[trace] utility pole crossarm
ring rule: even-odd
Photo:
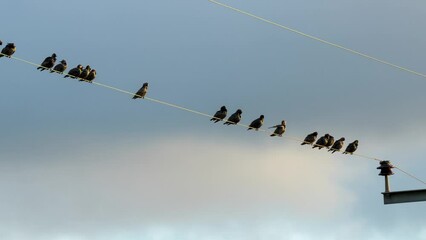
[[[417,190],[400,191],[392,192],[384,192],[382,193],[384,197],[384,204],[388,204],[405,203],[413,202],[426,201],[426,189],[421,189]]]

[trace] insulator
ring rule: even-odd
[[[391,161],[381,161],[380,164],[380,166],[376,168],[381,170],[382,171],[378,174],[381,176],[387,176],[392,175],[394,174],[391,169],[395,167],[389,162]]]

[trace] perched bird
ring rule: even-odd
[[[83,67],[80,63],[79,65],[76,66],[78,67],[73,68],[70,70],[69,70],[68,74],[63,77],[65,78],[70,77],[75,79],[75,78],[79,77],[83,69]]]
[[[328,141],[330,135],[329,134],[325,134],[325,135],[318,139],[312,148],[314,148],[319,147],[317,148],[321,149],[327,145]]]
[[[87,65],[84,70],[83,70],[79,76],[80,80],[79,78],[79,81],[85,81],[91,70],[91,67],[88,65]]]
[[[218,111],[214,114],[213,118],[210,119],[210,121],[214,121],[214,123],[216,123],[222,120],[226,117],[227,113],[227,110],[225,106],[222,106],[219,111]]]
[[[333,144],[334,144],[335,140],[333,136],[329,135],[327,140],[327,144],[324,146],[329,149]]]
[[[90,73],[89,74],[86,78],[87,81],[92,82],[96,77],[96,71],[95,69],[91,69]]]
[[[247,130],[256,129],[254,130],[258,131],[259,127],[260,129],[264,122],[264,115],[260,115],[260,117],[251,122],[251,123],[248,128]]]
[[[269,128],[276,128],[273,134],[269,135],[272,137],[277,136],[282,137],[282,136],[284,133],[286,129],[286,121],[284,120],[283,119],[280,125],[273,126]]]
[[[54,67],[56,60],[56,54],[54,53],[50,56],[45,58],[43,62],[42,61],[41,66],[38,67],[37,70],[43,71],[47,69],[52,69],[50,68]]]
[[[2,45],[2,41],[0,39],[0,45]]]
[[[142,87],[136,92],[133,98],[134,99],[140,98],[144,98],[147,92],[148,88],[148,83],[144,83]]]
[[[2,50],[0,56],[1,57],[5,56],[10,58],[16,51],[16,47],[14,43],[8,43]]]
[[[229,117],[225,123],[224,121],[224,125],[236,125],[239,121],[240,123],[241,117],[242,111],[243,110],[239,109]]]
[[[328,151],[332,151],[332,153],[337,152],[335,151],[340,151],[343,147],[345,139],[343,136],[342,138],[341,138],[335,142],[332,146]]]
[[[53,68],[54,69],[50,71],[51,73],[56,72],[58,72],[62,74],[67,68],[67,64],[66,60],[61,60],[59,64],[58,64]]]
[[[312,145],[315,141],[317,137],[318,133],[316,132],[314,132],[306,136],[303,143],[300,144],[303,145],[307,144]]]
[[[358,147],[358,140],[355,140],[355,141],[349,144],[346,149],[344,153],[343,151],[343,154],[348,154],[348,153],[352,155],[357,149]]]

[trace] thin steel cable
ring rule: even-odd
[[[408,176],[424,184],[425,186],[426,184],[426,182],[422,180],[410,173],[404,170],[397,166],[393,165],[395,169],[396,168],[397,169]]]
[[[405,71],[410,73],[421,77],[426,78],[426,74],[421,73],[410,69],[372,56],[343,46],[323,39],[316,37],[300,31],[280,24],[253,14],[225,4],[219,2],[214,0],[207,0],[210,2],[226,8],[230,9],[234,11],[251,17],[286,30],[314,40],[340,49],[344,50],[353,54],[358,55],[371,60],[387,65],[400,70]]]
[[[203,116],[210,118],[214,118],[214,116],[184,107],[174,104],[148,97],[144,97],[144,99],[157,103],[175,108]],[[92,82],[79,78],[75,78],[83,81],[88,82],[98,86],[113,90],[119,92],[133,96],[136,94],[128,91],[115,87],[98,82]],[[426,185],[426,182],[394,165],[395,169],[396,168],[408,176]],[[16,60],[38,67],[42,67],[42,66],[33,62],[16,57],[10,55],[10,58]],[[376,161],[383,161],[381,159],[364,155],[355,153],[351,154],[359,157]],[[284,138],[301,143],[305,140],[299,138],[286,135],[283,135],[283,139]],[[259,128],[261,129],[257,130],[268,134],[273,134],[273,131],[269,131],[266,129]],[[64,73],[59,72],[52,69],[53,72],[59,73],[68,76],[72,77],[70,74]],[[235,125],[247,128],[250,126],[243,124],[239,123]],[[0,55],[6,56],[4,54],[0,53]],[[340,149],[338,152],[342,152]],[[136,96],[143,97],[138,95]]]

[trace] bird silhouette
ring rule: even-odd
[[[283,137],[281,136],[285,133],[286,127],[286,121],[284,120],[282,120],[281,124],[275,126],[269,127],[272,128],[276,128],[273,134],[269,135],[272,137],[276,136]]]
[[[264,122],[264,115],[260,115],[260,117],[251,122],[251,123],[248,128],[247,130],[256,129],[254,130],[258,131],[259,127],[260,129]]]
[[[142,87],[136,92],[133,98],[133,99],[142,98],[142,100],[145,96],[148,90],[148,83],[144,83]]]
[[[344,154],[351,154],[351,155],[357,150],[358,146],[358,140],[355,140],[355,141],[349,144],[346,149],[343,153]]]
[[[84,70],[83,70],[79,76],[80,80],[79,78],[79,81],[85,81],[91,70],[91,67],[88,65],[87,65]]]
[[[332,153],[337,152],[335,151],[340,151],[343,147],[345,139],[344,137],[340,138],[339,140],[335,141],[331,148],[327,151],[332,151]]]
[[[2,49],[1,53],[3,54],[0,54],[0,58],[4,56],[8,57],[9,59],[16,51],[16,47],[14,43],[9,43]]]
[[[333,136],[329,135],[327,140],[327,144],[324,146],[329,149],[333,144],[334,144],[335,140]]]
[[[329,134],[325,134],[325,135],[318,139],[312,148],[314,148],[319,147],[317,148],[321,149],[327,145],[328,141],[330,135]]]
[[[223,106],[214,114],[213,118],[210,119],[210,121],[214,121],[214,123],[216,123],[222,120],[226,117],[227,113],[227,110],[225,106]]]
[[[50,56],[45,58],[43,62],[42,61],[41,66],[37,67],[37,70],[43,71],[47,69],[52,69],[50,68],[54,67],[56,60],[56,54],[54,53]]]
[[[318,135],[318,133],[316,132],[314,132],[306,136],[303,143],[300,144],[303,145],[307,144],[312,145],[315,141]]]
[[[64,78],[70,77],[74,79],[78,78],[80,75],[83,69],[83,67],[80,63],[79,65],[76,66],[78,67],[72,68],[73,69],[69,70],[68,75],[65,75]]]
[[[86,78],[87,81],[92,82],[96,77],[96,71],[95,69],[91,69],[90,73],[89,74]]]
[[[67,64],[66,60],[61,60],[60,63],[55,66],[54,66],[53,70],[50,71],[51,73],[56,72],[62,74],[67,68]]]
[[[240,123],[242,116],[241,118],[242,111],[243,110],[239,109],[237,111],[230,116],[227,120],[227,121],[224,122],[224,125],[236,125],[239,121]]]

